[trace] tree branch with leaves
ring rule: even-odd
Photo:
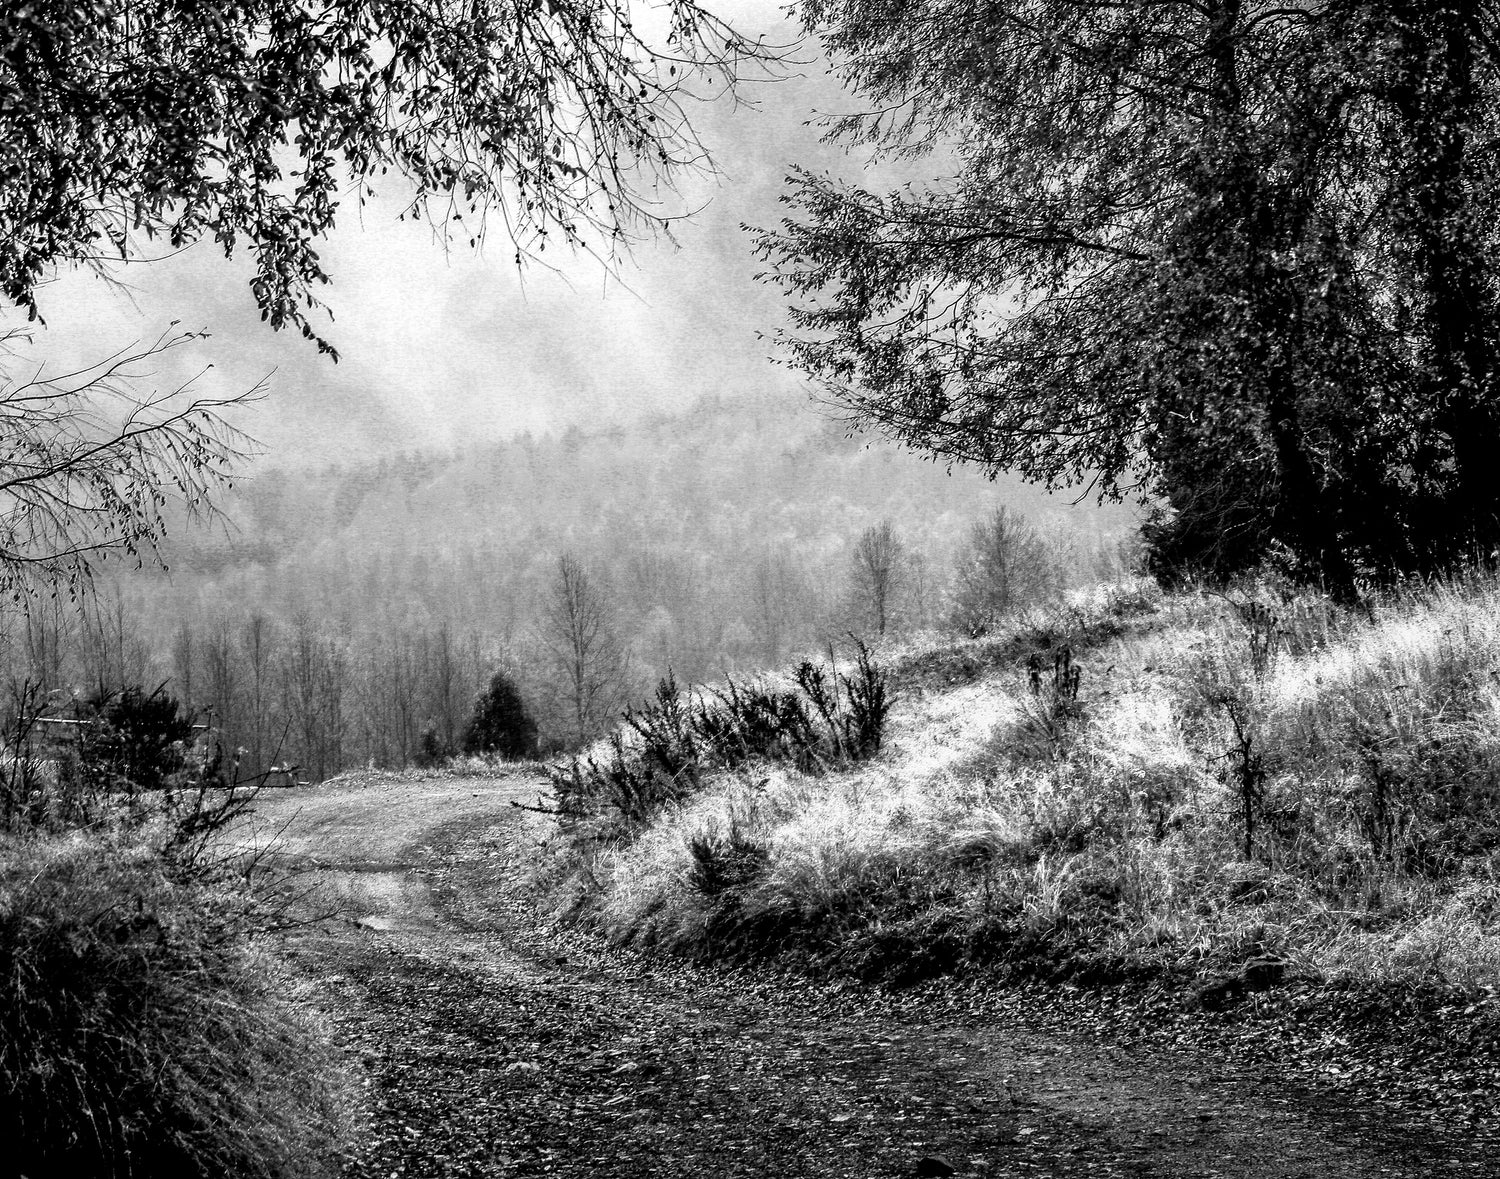
[[[661,191],[679,172],[708,165],[684,105],[706,90],[732,90],[741,74],[768,68],[781,51],[746,38],[692,0],[671,0],[659,10],[644,10],[626,0],[408,0],[252,0],[229,8],[162,0],[7,5],[0,21],[0,290],[35,315],[38,283],[58,264],[104,264],[211,238],[228,254],[243,245],[256,261],[251,293],[272,327],[293,326],[327,352],[335,351],[308,319],[327,276],[316,248],[351,193],[362,203],[391,172],[408,187],[408,214],[427,217],[443,236],[480,242],[496,213],[521,258],[553,240],[611,253],[634,231],[667,224]]]

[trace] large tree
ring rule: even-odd
[[[1485,328],[1494,284],[1491,152],[1495,73],[1476,6],[1174,0],[1127,6],[1080,0],[923,0],[894,13],[875,0],[810,0],[801,11],[876,113],[840,119],[833,129],[890,159],[933,158],[951,180],[881,193],[803,172],[791,179],[792,216],[759,243],[794,303],[783,341],[791,361],[824,383],[855,419],[939,455],[1020,472],[1053,486],[1088,484],[1107,496],[1147,492],[1161,505],[1150,536],[1159,561],[1233,573],[1278,552],[1297,570],[1351,594],[1358,571],[1420,567],[1500,540],[1500,503],[1477,458],[1496,439]],[[1459,522],[1439,529],[1433,521],[1462,505]]]

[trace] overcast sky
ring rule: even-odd
[[[292,332],[273,333],[261,322],[248,290],[249,269],[206,243],[172,258],[121,268],[119,276],[135,293],[127,299],[86,273],[63,274],[41,294],[48,328],[38,333],[38,353],[62,364],[160,333],[172,319],[213,335],[179,363],[195,369],[213,361],[204,391],[235,392],[270,374],[271,398],[244,421],[278,465],[390,452],[633,417],[642,412],[683,406],[707,393],[781,390],[790,405],[810,413],[806,392],[792,375],[767,363],[768,345],[755,335],[777,324],[781,306],[776,290],[752,282],[756,265],[740,223],[774,224],[782,178],[794,163],[855,171],[806,124],[816,112],[846,105],[836,84],[815,67],[789,79],[751,90],[760,108],[734,110],[726,103],[700,107],[699,129],[721,169],[717,182],[692,182],[682,200],[702,211],[677,229],[680,250],[664,242],[642,244],[614,281],[591,259],[570,259],[562,277],[535,265],[518,274],[509,242],[496,239],[480,254],[459,246],[447,255],[426,227],[396,220],[400,189],[362,216],[350,200],[336,235],[321,252],[334,281],[323,293],[337,318],[324,332],[343,354],[337,366]],[[772,4],[744,0],[738,22],[783,40],[793,35]]]

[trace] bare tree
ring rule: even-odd
[[[78,623],[76,612],[70,610],[56,597],[29,603],[30,608],[22,611],[22,623],[18,637],[21,641],[21,680],[36,685],[43,695],[62,687],[68,659],[68,651],[73,642]]]
[[[416,750],[418,721],[420,679],[417,653],[410,633],[402,630],[386,651],[386,677],[395,724],[396,738],[395,753],[401,766],[408,765]]]
[[[581,744],[596,735],[624,692],[629,666],[624,648],[615,633],[607,604],[602,592],[576,557],[564,553],[559,559],[542,620],[542,640],[559,679],[576,740]]]
[[[1053,597],[1061,587],[1061,577],[1056,556],[1041,535],[1020,515],[1002,506],[986,519],[973,525],[959,560],[954,590],[952,625],[972,638],[985,634],[1004,618]]]
[[[240,712],[239,662],[231,626],[227,619],[221,618],[210,626],[203,640],[203,661],[206,677],[210,722],[216,730],[225,755],[231,764],[239,763],[238,749],[243,731],[243,719]]]
[[[800,585],[797,573],[785,551],[778,547],[767,549],[757,560],[750,573],[750,612],[759,643],[762,657],[770,667],[779,664],[793,638]]]
[[[342,768],[345,713],[344,704],[347,685],[347,660],[340,640],[328,637],[312,617],[304,613],[294,619],[283,651],[281,689],[283,709],[293,735],[297,759],[314,781],[326,778]]]
[[[855,606],[877,633],[884,635],[894,619],[898,595],[905,585],[908,560],[905,546],[896,534],[890,521],[886,520],[865,530],[855,545],[851,583]]]
[[[913,552],[909,555],[906,600],[908,604],[908,623],[913,629],[924,630],[933,624],[936,591],[935,580],[926,555],[920,552]]]
[[[253,443],[223,419],[223,410],[261,397],[261,387],[230,398],[189,397],[192,381],[164,392],[139,392],[150,376],[148,363],[200,335],[168,332],[149,345],[119,351],[96,365],[48,376],[42,366],[23,357],[30,335],[19,329],[0,334],[0,590],[20,599],[36,588],[66,588],[75,596],[89,579],[95,562],[119,552],[139,564],[160,561],[158,547],[165,534],[168,508],[174,504],[193,517],[214,514],[212,494],[229,484],[235,462],[249,454]]]
[[[248,679],[248,699],[249,713],[246,726],[251,774],[263,772],[278,753],[279,735],[272,732],[272,711],[273,662],[276,645],[276,634],[272,622],[263,614],[255,612],[244,621],[240,637]]]
[[[77,644],[83,680],[89,689],[103,693],[145,683],[149,659],[145,644],[137,633],[136,620],[128,610],[119,583],[113,583],[105,592],[89,595],[80,602]],[[28,613],[37,610],[37,602],[26,603]]]
[[[432,711],[443,748],[451,753],[456,750],[464,718],[461,714],[466,706],[470,695],[463,681],[459,652],[453,638],[449,624],[445,621],[424,645],[426,649]]]
[[[198,641],[191,621],[184,619],[178,625],[172,639],[172,660],[173,672],[179,688],[178,697],[190,713],[196,704],[194,677],[195,666],[198,661]]]

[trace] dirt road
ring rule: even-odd
[[[535,838],[535,827],[509,801],[535,798],[538,782],[520,774],[510,778],[348,782],[263,796],[255,817],[262,841],[279,834],[282,861],[305,868],[304,881],[340,903],[343,918],[297,938],[292,950],[369,1079],[373,1117],[348,1168],[351,1176],[830,1177],[853,1179],[924,1175],[1237,1177],[1279,1179],[1500,1174],[1500,1162],[1418,1127],[1198,1055],[1125,1049],[1033,1030],[961,996],[927,1001],[744,971],[701,969],[601,948],[589,938],[541,928],[513,887]]]

